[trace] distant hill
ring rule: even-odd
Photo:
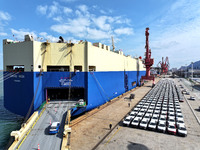
[[[194,61],[193,65],[193,69],[200,69],[200,60],[195,62]],[[192,68],[192,64],[191,64],[187,66],[182,66],[178,69],[180,70],[192,69],[190,68]]]
[[[193,64],[193,69],[200,69],[200,60],[195,62]],[[187,68],[192,68],[192,64],[191,64],[187,66],[189,67]]]

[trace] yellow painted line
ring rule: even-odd
[[[105,147],[117,133],[121,128],[120,126],[118,129],[111,137],[104,145]]]
[[[45,110],[47,108],[45,107],[37,118],[36,120],[31,127],[28,132],[27,132],[25,136],[19,145],[16,150],[18,150],[21,146],[22,144],[29,134],[31,130],[35,125]]]

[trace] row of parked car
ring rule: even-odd
[[[179,102],[182,97],[178,95],[179,90],[173,81],[168,79],[161,79],[154,87],[132,110],[124,119],[123,122],[124,125],[127,126],[146,129],[153,130],[165,133],[176,134],[184,136],[187,136],[187,132],[184,121]]]

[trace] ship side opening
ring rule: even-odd
[[[49,101],[79,101],[77,100],[83,99],[84,101],[85,97],[85,89],[83,88],[70,88],[70,90],[69,92],[69,88],[47,88],[47,97]],[[70,96],[69,95],[70,92]]]
[[[17,65],[19,66],[13,65],[8,65],[10,66],[6,66],[6,71],[13,72],[24,72],[24,65]]]

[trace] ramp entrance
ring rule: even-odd
[[[78,101],[80,99],[84,99],[84,88],[71,88],[70,95],[70,100],[68,100],[69,94],[69,88],[48,88],[47,90],[47,94],[48,100],[53,101]]]

